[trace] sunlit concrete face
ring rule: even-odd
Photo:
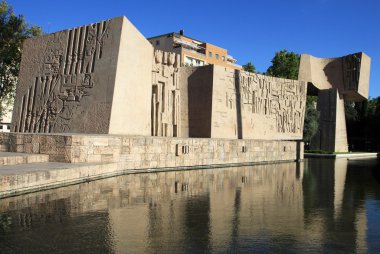
[[[298,79],[309,83],[310,86],[319,91],[313,95],[318,95],[318,99],[317,108],[320,113],[319,131],[313,138],[311,142],[311,148],[329,151],[347,152],[348,148],[344,107],[344,100],[353,101],[361,101],[368,98],[369,81],[370,71],[370,57],[364,53],[361,52],[337,58],[318,58],[305,54],[301,55],[301,59]]]

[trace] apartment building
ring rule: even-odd
[[[181,55],[182,65],[187,66],[201,66],[209,64],[213,64],[227,67],[237,69],[243,69],[240,65],[236,64],[236,59],[229,55],[227,49],[222,48],[209,43],[198,40],[184,35],[183,29],[178,33],[170,33],[152,37],[148,39],[155,48],[161,50],[170,52],[174,52]]]

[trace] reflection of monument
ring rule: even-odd
[[[9,216],[16,233],[5,240],[0,241],[0,246],[12,244],[25,247],[29,242],[40,244],[34,237],[41,237],[35,230],[62,228],[68,233],[63,236],[74,245],[89,239],[100,239],[97,248],[106,248],[106,252],[123,253],[133,250],[139,253],[150,253],[159,250],[163,253],[180,252],[185,248],[190,253],[198,253],[209,248],[212,253],[235,253],[245,249],[258,251],[262,248],[270,247],[274,250],[307,250],[314,253],[327,252],[343,252],[352,253],[371,252],[367,245],[368,227],[376,221],[368,215],[368,207],[360,196],[373,195],[380,195],[377,182],[371,182],[368,186],[368,174],[358,173],[358,168],[350,168],[355,162],[344,160],[308,160],[303,163],[283,163],[275,165],[260,165],[252,167],[240,167],[127,175],[20,196],[0,200],[0,213]],[[57,235],[49,232],[43,234],[46,242],[57,241]],[[60,248],[68,247],[62,241],[56,244]]]
[[[320,113],[319,131],[312,141],[311,144],[312,149],[319,149],[329,151],[335,151],[344,152],[348,151],[345,116],[344,109],[344,100],[355,101],[367,100],[368,94],[370,63],[370,59],[365,53],[357,53],[339,58],[318,58],[308,55],[302,55],[301,60],[299,76],[299,80],[303,80],[308,82],[308,94],[318,95],[318,99],[317,108]]]

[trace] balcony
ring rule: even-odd
[[[195,50],[190,49],[183,47],[183,50],[187,52],[189,52],[193,54],[197,55],[204,58],[206,57],[206,55]]]
[[[228,55],[227,56],[227,61],[234,63],[238,61],[232,57],[234,56]]]

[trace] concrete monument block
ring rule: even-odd
[[[302,54],[301,59],[298,79],[312,83],[317,89],[321,90],[333,88],[338,90],[339,94],[344,96],[344,99],[352,101],[360,101],[368,98],[368,94],[370,70],[370,57],[364,53],[362,52],[336,58],[317,58],[310,55]]]
[[[306,82],[277,78],[235,70],[219,66],[207,66],[201,67],[189,77],[189,132],[191,137],[202,137],[239,139],[296,140],[302,139],[304,117],[306,98]]]
[[[307,82],[310,87],[310,91],[314,91],[314,95],[318,95],[318,99],[317,108],[320,113],[319,129],[318,133],[314,136],[311,142],[311,149],[325,150],[330,151],[347,152],[348,148],[344,107],[344,100],[355,101],[361,101],[368,98],[368,93],[370,69],[370,58],[366,54],[361,52],[337,58],[318,58],[308,55],[301,55],[301,59],[298,79]]]
[[[143,100],[139,98],[150,98],[151,90],[151,65],[147,64],[152,61],[153,48],[129,21],[124,17],[116,18],[35,38],[24,41],[20,73],[16,94],[13,116],[13,131],[18,132],[41,133],[63,133],[67,132],[86,133],[94,133],[133,134],[148,135],[150,131],[150,107],[149,100]]]

